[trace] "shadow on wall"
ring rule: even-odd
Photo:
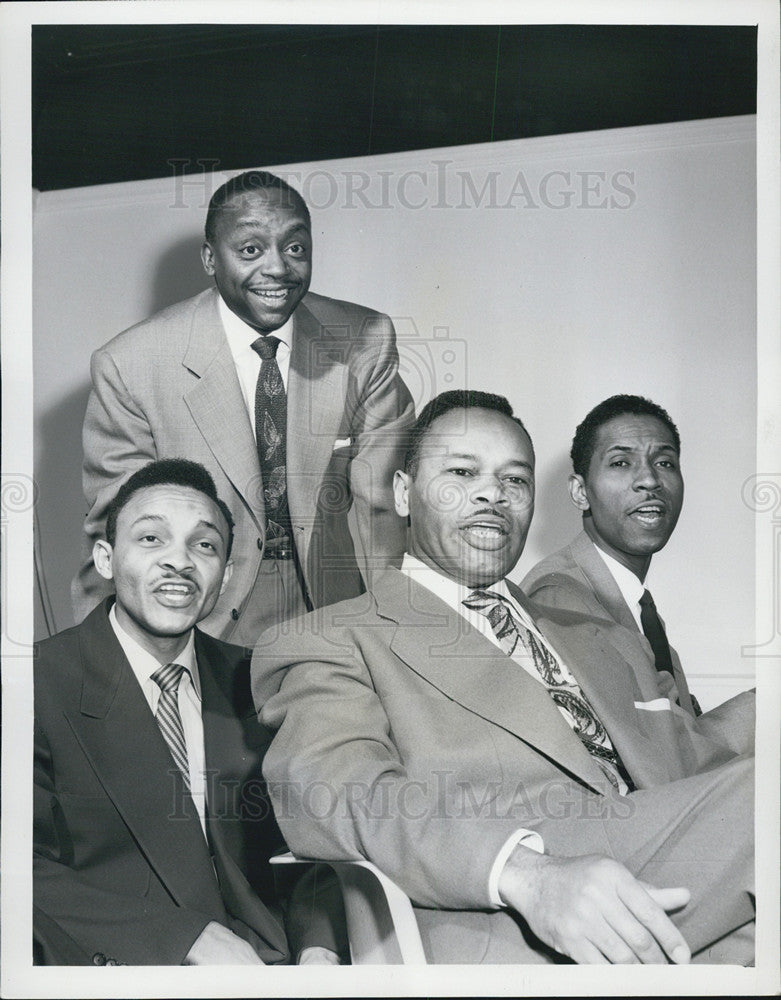
[[[552,462],[546,455],[537,454],[536,501],[535,512],[529,539],[517,571],[512,574],[512,578],[520,581],[537,562],[570,542],[580,529],[580,516],[571,502],[567,487],[568,478],[571,471],[571,463],[567,452],[562,450]],[[567,530],[562,531],[562,525],[568,526]]]
[[[189,298],[211,286],[213,280],[204,272],[200,259],[200,252],[203,241],[203,235],[199,233],[180,240],[169,247],[161,256],[158,262],[150,294],[149,316],[179,301]]]
[[[90,388],[89,375],[89,354],[103,342],[90,343],[85,337],[81,344],[83,355],[83,379],[79,371],[77,385],[51,408],[37,414],[37,451],[35,457],[35,476],[39,492],[36,513],[36,554],[38,573],[34,605],[34,633],[37,640],[73,624],[70,595],[70,582],[80,566],[83,522],[87,509],[81,482],[82,452],[81,433]],[[170,245],[159,258],[146,302],[145,318],[176,302],[194,295],[211,286],[211,280],[205,273],[200,262],[201,234],[194,234]]]
[[[83,517],[87,513],[81,483],[81,429],[89,391],[89,382],[86,378],[79,386],[60,400],[57,405],[38,416],[38,436],[39,446],[35,459],[35,476],[39,491],[36,515],[36,586],[34,608],[34,633],[37,640],[73,624],[70,597],[70,581],[79,567]]]

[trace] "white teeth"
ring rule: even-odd
[[[280,300],[286,298],[288,293],[286,289],[281,290],[258,290],[254,291],[254,294],[267,299]]]
[[[173,584],[165,584],[158,589],[163,592],[168,592],[182,594],[186,594],[190,593],[190,587],[185,585]]]
[[[502,534],[503,532],[498,527],[479,525],[473,525],[468,529],[479,537],[488,537]]]

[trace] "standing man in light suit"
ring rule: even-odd
[[[679,656],[667,639],[666,632],[645,582],[654,555],[665,547],[675,529],[682,507],[684,491],[679,431],[664,408],[641,396],[623,394],[610,397],[594,407],[577,428],[570,451],[574,469],[569,478],[570,498],[583,517],[583,530],[570,544],[540,561],[523,579],[523,590],[540,605],[585,614],[618,649],[632,667],[649,698],[654,691],[697,718],[700,730],[714,732],[740,752],[753,748],[755,713],[755,692],[743,692],[703,715],[690,691]]]
[[[506,578],[521,555],[534,510],[534,451],[528,434],[504,398],[472,391],[443,393],[424,408],[412,432],[404,468],[395,474],[396,509],[409,518],[409,546],[400,571],[390,568],[359,598],[315,611],[296,624],[295,635],[262,637],[252,656],[252,689],[263,722],[277,732],[263,763],[271,797],[289,847],[302,856],[327,860],[369,859],[400,885],[413,901],[429,961],[467,963],[527,962],[634,963],[753,961],[753,759],[697,732],[692,716],[649,705],[626,662],[582,615],[540,609]]]
[[[201,262],[217,287],[174,305],[116,337],[92,356],[92,388],[84,424],[84,488],[88,504],[83,565],[71,588],[78,621],[108,592],[90,558],[94,542],[103,536],[107,506],[124,480],[151,459],[183,455],[207,466],[236,523],[233,577],[202,627],[213,635],[250,646],[264,629],[305,610],[361,593],[370,570],[401,560],[405,526],[392,507],[391,476],[402,455],[404,433],[414,417],[410,394],[399,376],[394,330],[390,318],[363,307],[311,293],[312,245],[310,214],[301,196],[282,179],[260,170],[235,176],[215,192],[208,209]],[[346,517],[354,501],[362,552],[357,558]]]

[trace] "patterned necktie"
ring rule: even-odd
[[[651,646],[657,671],[667,671],[674,677],[674,672],[669,643],[663,626],[650,592],[646,589],[639,601],[641,612],[641,623],[643,631]],[[699,704],[694,696],[690,695],[695,717],[703,713]],[[676,703],[680,705],[680,699],[676,699]]]
[[[257,447],[263,486],[265,510],[272,537],[285,532],[290,533],[290,517],[288,507],[286,480],[286,439],[287,405],[285,388],[275,355],[281,340],[270,335],[258,337],[251,346],[262,360],[256,386],[255,405],[255,424]]]
[[[476,590],[462,601],[465,606],[480,613],[487,618],[503,651],[510,657],[530,657],[537,674],[561,713],[589,752],[596,760],[614,787],[623,794],[634,787],[607,733],[573,675],[515,615],[508,601],[497,592]]]
[[[157,706],[156,719],[174,760],[182,774],[186,788],[190,791],[189,766],[184,732],[178,705],[178,690],[185,668],[178,663],[170,663],[158,668],[151,676],[161,689],[161,694]]]

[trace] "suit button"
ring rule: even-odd
[[[92,961],[94,965],[99,966],[105,965],[107,960],[105,955],[102,953],[95,953],[92,957]]]
[[[114,959],[109,957],[106,961],[106,966],[117,966],[118,962]]]
[[[231,616],[234,621],[238,620],[239,616],[239,614],[238,610],[234,608],[231,612]]]
[[[257,542],[257,546],[259,550],[262,550],[264,544],[262,539],[258,537]]]

